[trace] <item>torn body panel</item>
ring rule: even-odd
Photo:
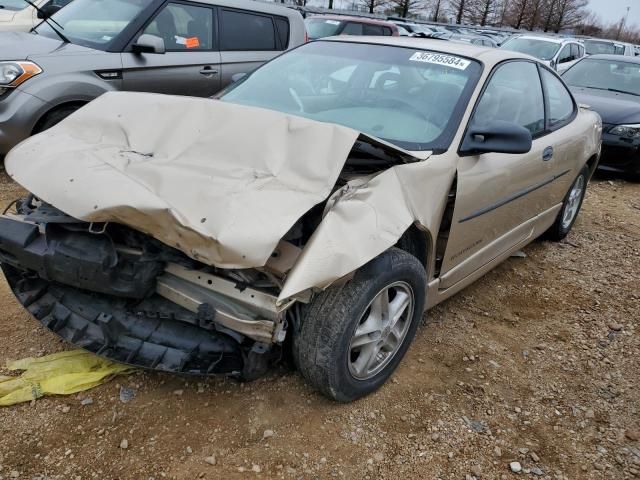
[[[370,178],[352,180],[329,199],[324,217],[305,247],[299,259],[287,277],[278,301],[283,301],[309,288],[325,288],[334,281],[355,270],[397,243],[409,226],[415,223],[428,232],[437,232],[447,200],[447,195],[456,172],[457,160],[453,155],[431,156],[428,161],[396,166]]]

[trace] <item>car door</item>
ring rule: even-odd
[[[264,63],[270,60],[287,49],[290,25],[288,19],[280,16],[224,7],[218,9],[219,15],[219,31],[221,62],[221,81],[223,87],[234,80],[238,75],[250,73]]]
[[[458,165],[456,201],[447,245],[442,263],[440,288],[445,289],[454,285],[509,249],[530,237],[532,229],[524,224],[552,206],[549,183],[553,176],[552,158],[549,140],[545,134],[545,112],[542,86],[537,65],[532,61],[519,60],[503,63],[496,67],[487,81],[468,124],[489,124],[494,121],[512,122],[526,128],[531,132],[533,139],[531,150],[525,154],[486,153],[461,157]]]
[[[557,65],[557,70],[559,74],[565,71],[577,62],[581,57],[580,52],[580,48],[579,44],[575,43],[569,43],[564,48],[569,48],[569,57],[565,58],[565,60]]]
[[[215,43],[216,17],[215,9],[208,5],[189,3],[178,1],[170,1],[164,5],[133,40],[132,45],[141,34],[149,34],[162,38],[165,44],[166,54],[150,53],[134,53],[131,49],[131,45],[122,53],[123,75],[123,89],[131,91],[140,91],[204,97],[212,96],[221,88],[220,73],[220,54]]]
[[[557,55],[555,69],[560,72],[561,72],[567,69],[569,64],[573,61],[571,50],[571,44],[565,44],[561,49]]]
[[[584,155],[582,151],[582,139],[566,134],[566,127],[575,119],[578,109],[568,89],[556,74],[544,68],[540,68],[547,110],[547,142],[552,148],[552,159],[549,163],[555,180],[549,186],[549,199],[552,204],[558,204],[562,202],[568,190],[584,161]]]

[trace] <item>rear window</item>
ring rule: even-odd
[[[220,23],[220,48],[227,51],[234,50],[279,50],[276,39],[276,34],[274,22],[271,16],[225,9],[222,9]]]
[[[281,17],[274,17],[275,22],[277,27],[279,39],[280,41],[280,46],[283,50],[287,48],[289,43],[289,34],[290,28],[288,19]]]
[[[584,42],[586,53],[590,55],[595,54],[616,54],[616,46],[611,42],[601,41],[587,40]]]
[[[343,25],[343,22],[337,20],[312,17],[305,19],[305,24],[309,38],[313,39],[317,39],[335,35],[340,31]]]

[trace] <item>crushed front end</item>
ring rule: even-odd
[[[280,346],[284,338],[285,314],[276,309],[278,286],[277,273],[252,269],[219,269],[199,263],[183,253],[133,229],[116,223],[90,223],[78,220],[31,196],[16,203],[16,213],[0,216],[0,260],[3,271],[16,297],[36,319],[66,340],[87,350],[116,361],[146,368],[193,374],[226,374],[252,379],[265,372],[271,362],[280,355]]]

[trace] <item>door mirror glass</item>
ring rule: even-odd
[[[232,83],[238,82],[239,81],[243,79],[247,76],[247,73],[241,72],[240,72],[232,75],[231,79]]]
[[[511,122],[497,120],[485,125],[471,125],[468,130],[461,147],[461,154],[501,153],[516,154],[521,154],[528,153],[532,147],[532,136],[529,130],[521,126]]]
[[[132,51],[135,53],[146,53],[165,54],[165,45],[163,39],[154,35],[148,34],[143,34],[138,38],[137,42],[132,45]]]

